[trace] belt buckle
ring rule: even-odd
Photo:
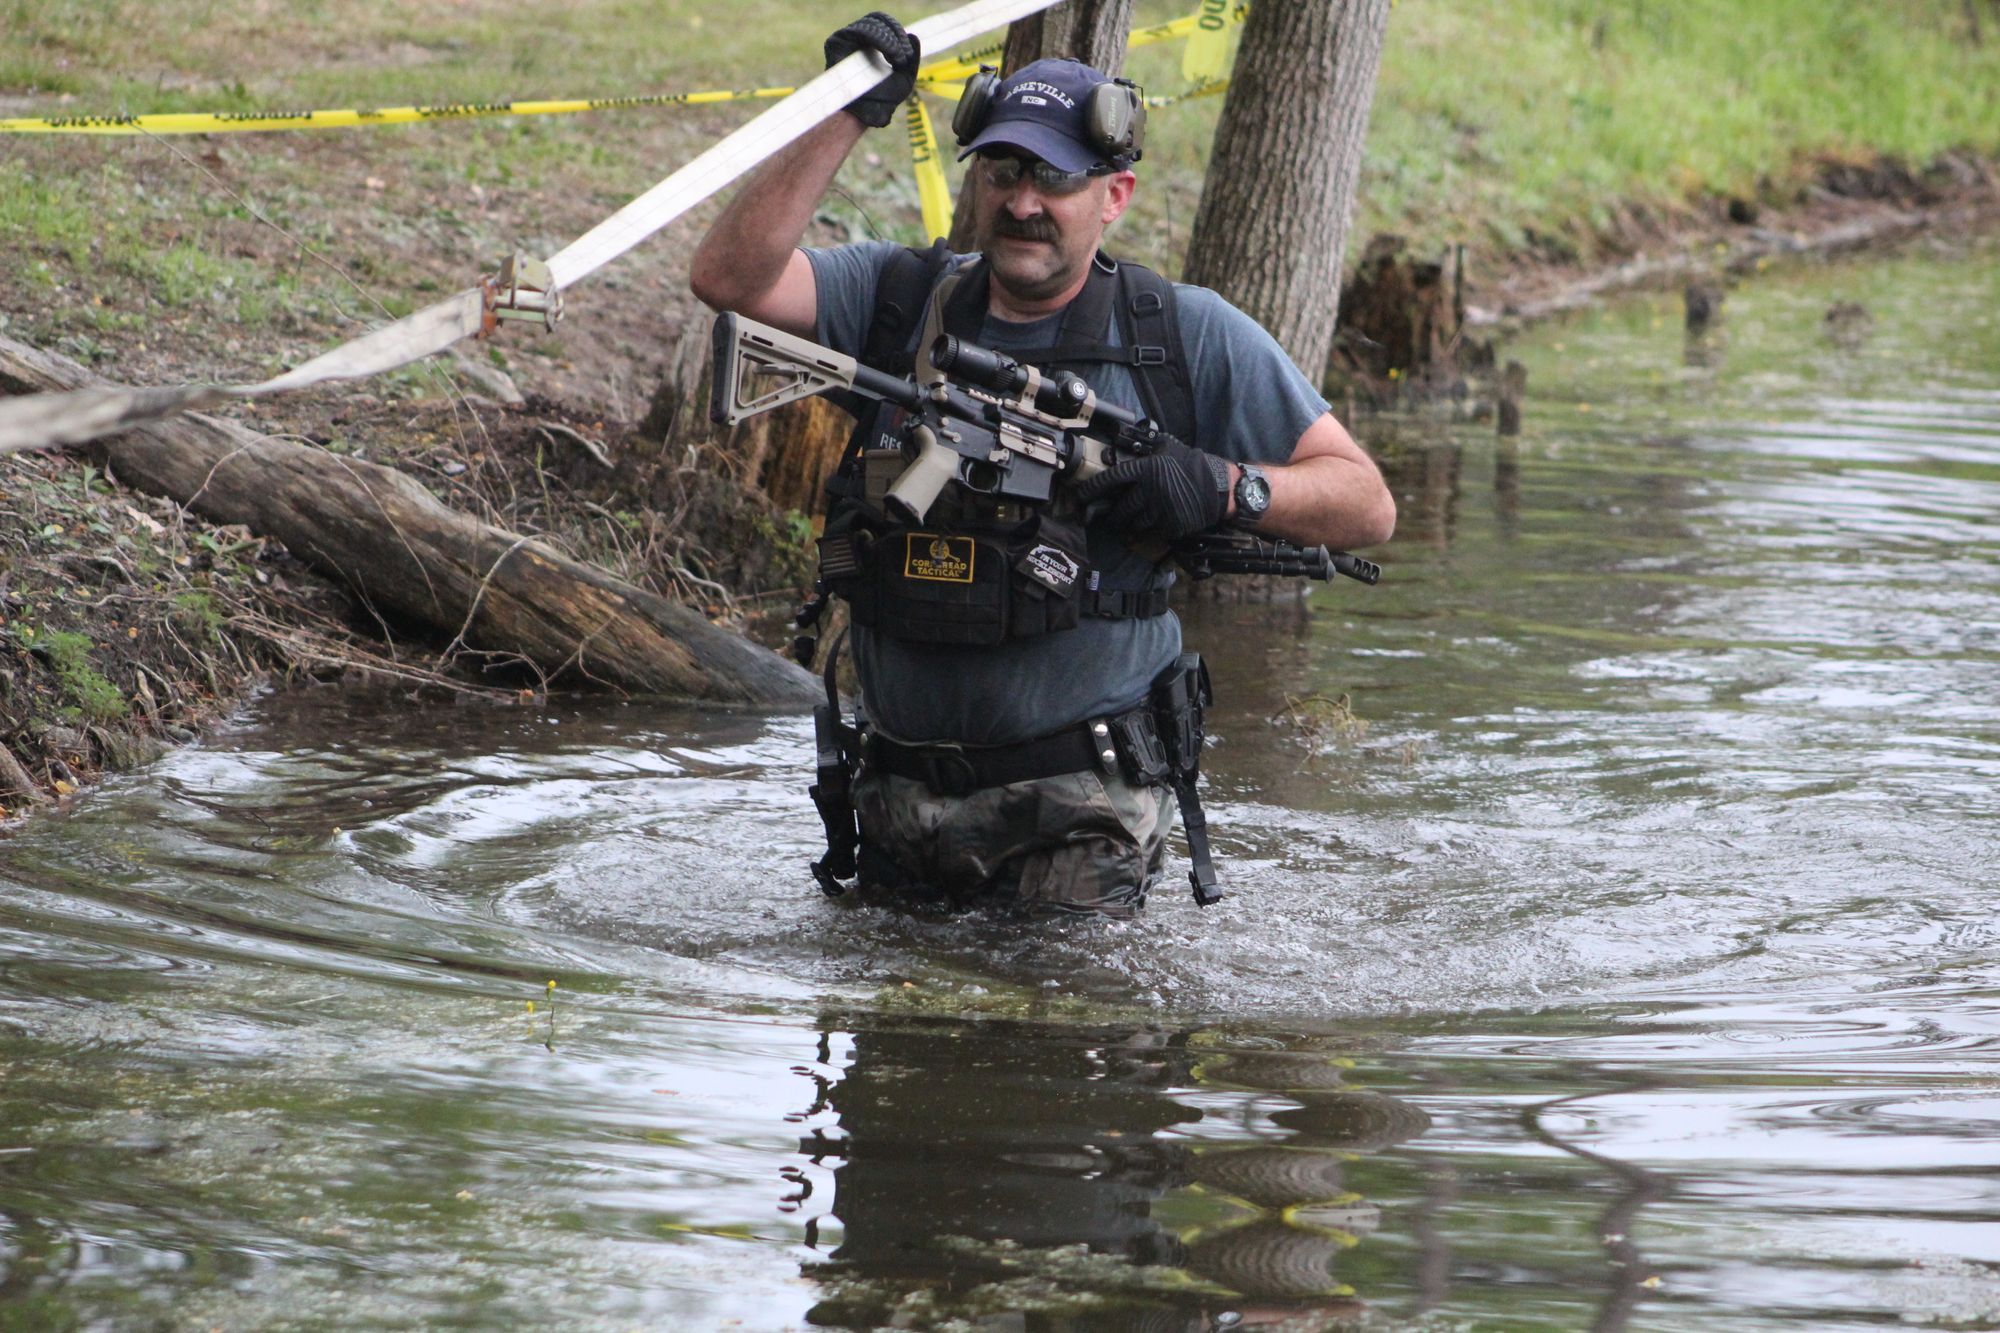
[[[926,782],[936,794],[962,798],[976,789],[977,774],[972,762],[965,754],[962,746],[955,743],[938,743],[924,747],[923,764],[926,774]]]

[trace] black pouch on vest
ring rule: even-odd
[[[1081,601],[1092,571],[1082,530],[1043,514],[1019,526],[1007,541],[1007,553],[1013,573],[1009,637],[1023,638],[1075,628],[1080,620]]]

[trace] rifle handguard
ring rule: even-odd
[[[1381,570],[1377,564],[1343,551],[1332,551],[1323,546],[1301,547],[1279,540],[1262,540],[1246,533],[1203,535],[1173,545],[1170,552],[1196,582],[1216,574],[1259,574],[1329,580],[1342,575],[1372,586],[1379,581]]]

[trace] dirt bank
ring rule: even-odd
[[[1621,291],[1708,279],[1731,280],[1784,260],[1808,260],[1904,243],[1917,236],[1964,234],[1992,227],[2000,218],[2000,164],[1972,153],[1951,153],[1920,169],[1891,158],[1822,160],[1811,183],[1785,200],[1714,197],[1670,213],[1635,207],[1614,208],[1615,228],[1604,240],[1609,258],[1598,263],[1581,264],[1565,246],[1551,245],[1494,257],[1491,278],[1472,275],[1467,324],[1517,326],[1553,316]]]

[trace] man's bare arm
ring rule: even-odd
[[[1397,519],[1395,501],[1375,463],[1329,412],[1317,419],[1300,437],[1287,464],[1263,468],[1271,484],[1271,503],[1256,532],[1307,546],[1324,545],[1341,549],[1370,546],[1390,539]],[[1229,514],[1235,511],[1233,483],[1240,470],[1232,463]]]
[[[716,310],[737,312],[805,337],[814,334],[817,290],[808,260],[797,247],[840,166],[866,130],[854,116],[839,112],[762,165],[738,191],[698,246],[691,264],[690,285],[697,298]]]

